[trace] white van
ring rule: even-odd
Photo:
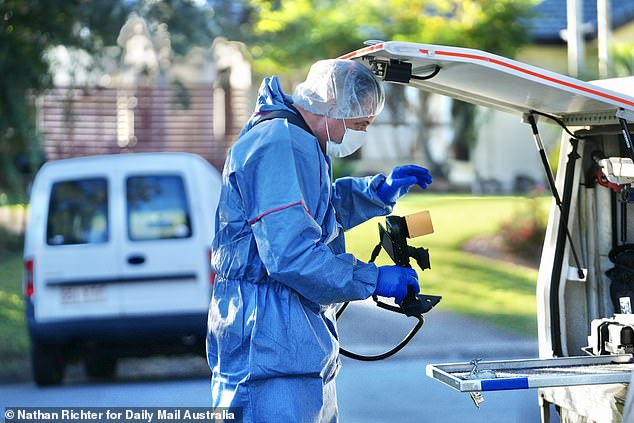
[[[566,422],[634,422],[634,390],[627,388],[634,375],[634,235],[634,148],[632,132],[634,128],[634,78],[589,83],[482,51],[455,47],[399,42],[378,42],[342,57],[362,62],[383,79],[514,114],[526,123],[526,131],[532,132],[553,196],[553,201],[541,259],[536,291],[539,352],[540,357],[517,360],[428,365],[427,375],[461,392],[469,392],[477,404],[482,399],[481,392],[534,388],[541,407],[543,422],[548,422],[554,407]],[[536,123],[537,119],[562,126],[561,151],[556,179],[552,174]],[[515,134],[508,134],[508,143],[516,142]]]
[[[214,232],[215,213],[220,193],[221,179],[219,172],[199,156],[186,153],[142,153],[73,158],[46,163],[37,174],[31,192],[29,221],[26,229],[24,250],[26,309],[27,323],[32,346],[31,355],[34,381],[40,385],[59,384],[63,379],[65,365],[72,360],[84,359],[86,373],[92,377],[111,377],[115,375],[117,358],[125,356],[144,356],[156,353],[204,353],[206,319],[214,275],[210,267],[210,250]]]

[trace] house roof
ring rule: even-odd
[[[531,34],[534,41],[542,43],[562,43],[565,41],[561,38],[560,31],[567,28],[566,0],[543,0],[535,7],[536,15],[532,20],[532,25]],[[611,12],[612,28],[617,28],[629,22],[634,21],[634,1],[611,0]],[[586,30],[586,39],[592,39],[597,37],[597,0],[582,0],[583,4],[583,23]]]

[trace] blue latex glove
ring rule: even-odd
[[[395,298],[396,302],[400,304],[407,294],[409,285],[418,293],[420,289],[418,282],[418,275],[414,269],[407,267],[392,265],[378,267],[379,273],[376,288],[374,293],[381,296]]]
[[[422,189],[426,189],[428,185],[432,183],[432,177],[428,169],[415,165],[402,165],[394,168],[391,173],[384,182],[379,185],[377,189],[377,194],[382,201],[387,204],[393,204],[401,197],[406,194],[413,185],[418,184]]]

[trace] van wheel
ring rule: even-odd
[[[56,346],[42,344],[34,341],[31,346],[31,360],[32,372],[35,383],[40,386],[60,385],[64,377],[65,363],[61,349]]]
[[[111,379],[116,376],[117,364],[117,359],[113,357],[96,356],[94,357],[86,358],[84,362],[84,369],[87,376],[93,379]]]

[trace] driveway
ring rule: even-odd
[[[432,363],[468,362],[476,358],[488,360],[534,358],[538,356],[537,339],[522,336],[445,311],[439,306],[426,315],[425,325],[408,346],[392,357],[378,362],[360,362],[344,358],[342,368],[337,383],[341,421],[346,423],[395,422],[408,423],[435,422],[490,422],[519,423],[538,422],[540,418],[536,390],[505,391],[484,393],[485,400],[478,410],[467,393],[461,393],[425,375],[426,365]],[[371,300],[350,305],[339,322],[340,336],[343,347],[358,353],[375,354],[385,351],[398,342],[415,322],[415,319],[380,310]]]
[[[425,376],[425,366],[430,363],[462,362],[474,359],[533,358],[537,356],[537,340],[516,335],[445,311],[440,306],[426,315],[426,323],[411,343],[395,356],[379,362],[360,362],[343,358],[343,364],[337,382],[341,423],[426,423],[464,422],[509,423],[540,422],[536,390],[508,391],[485,393],[485,401],[478,410],[473,404],[468,394],[459,392]],[[120,378],[111,382],[93,382],[86,380],[80,365],[71,366],[66,383],[60,387],[38,388],[31,382],[0,385],[0,406],[89,406],[204,406],[209,403],[209,371],[203,358],[197,357],[157,358],[120,360]],[[352,304],[339,322],[342,345],[355,352],[373,354],[384,352],[399,341],[415,320],[379,309],[371,301]]]

